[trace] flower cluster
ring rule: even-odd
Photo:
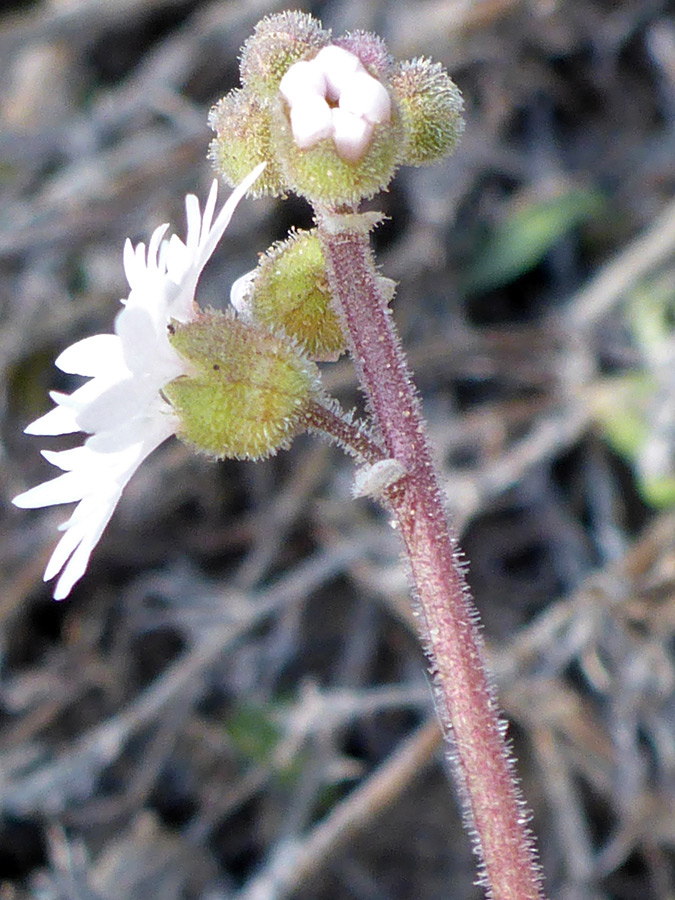
[[[263,18],[242,50],[241,85],[213,108],[210,121],[217,135],[210,150],[217,169],[236,188],[217,216],[215,182],[202,214],[196,196],[186,198],[187,232],[185,243],[175,235],[165,240],[167,226],[156,229],[148,245],[124,246],[124,265],[130,288],[112,334],[92,336],[69,347],[55,362],[62,371],[90,379],[71,394],[51,393],[56,407],[26,428],[28,434],[55,435],[82,432],[89,435],[80,446],[59,452],[43,451],[45,458],[64,473],[19,495],[13,502],[24,509],[77,502],[45,571],[45,581],[60,574],[53,596],[63,599],[80,577],[130,478],[147,455],[173,433],[211,457],[256,459],[277,452],[306,427],[321,391],[316,361],[335,360],[346,348],[344,325],[335,307],[320,229],[295,233],[262,256],[257,268],[234,286],[232,298],[237,314],[200,313],[194,302],[198,279],[244,193],[281,194],[292,189],[332,216],[342,216],[341,226],[366,235],[379,219],[356,211],[360,201],[387,186],[399,164],[427,165],[452,151],[462,128],[461,96],[443,68],[424,59],[395,63],[379,36],[361,31],[336,37],[306,13],[286,12]],[[392,283],[377,277],[375,283],[384,303],[392,299]]]
[[[395,63],[381,37],[361,30],[335,36],[310,15],[293,10],[264,17],[242,49],[241,86],[221,99],[211,111],[210,123],[217,135],[211,145],[211,156],[218,171],[233,185],[258,161],[267,161],[266,173],[256,186],[256,193],[283,196],[289,189],[322,207],[354,206],[388,186],[399,165],[428,165],[452,153],[463,128],[461,95],[443,67],[423,59]]]
[[[59,452],[43,451],[44,457],[64,473],[17,496],[13,502],[24,509],[78,502],[72,516],[59,527],[64,533],[46,566],[45,581],[61,573],[53,593],[56,599],[65,598],[85,571],[91,554],[113,513],[125,486],[144,459],[163,441],[180,430],[180,420],[161,392],[173,380],[188,374],[189,365],[170,344],[168,329],[171,322],[184,323],[196,319],[195,293],[199,276],[227,227],[236,206],[263,169],[260,165],[236,188],[214,220],[218,186],[215,180],[202,214],[196,196],[186,197],[187,233],[185,242],[175,235],[164,240],[168,225],[156,228],[147,247],[126,242],[123,260],[130,291],[115,322],[114,333],[91,336],[72,345],[57,358],[56,365],[64,372],[92,379],[70,394],[51,393],[56,407],[24,429],[31,435],[56,435],[84,432],[90,435],[81,446]]]

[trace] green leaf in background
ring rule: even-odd
[[[546,254],[564,235],[577,226],[599,215],[604,205],[602,195],[595,190],[576,187],[569,187],[556,195],[533,199],[525,205],[519,204],[515,210],[497,225],[495,229],[478,250],[463,282],[464,292],[469,294],[489,290],[511,282],[538,264]]]
[[[608,379],[594,397],[594,408],[595,420],[600,426],[606,440],[614,450],[628,462],[632,464],[637,460],[648,438],[646,415],[647,405],[655,389],[654,377],[646,373],[631,373],[626,375]]]
[[[595,420],[601,429],[604,438],[611,447],[631,465],[639,492],[646,504],[657,509],[671,508],[675,503],[675,477],[667,473],[660,475],[646,475],[639,461],[650,439],[650,422],[648,416],[649,409],[657,384],[652,374],[648,372],[636,372],[607,380],[596,394],[593,403]]]
[[[281,736],[281,730],[277,722],[273,708],[242,704],[232,711],[229,716],[226,727],[228,736],[241,757],[250,762],[259,763],[267,761],[274,750]]]
[[[281,699],[278,704],[260,705],[241,703],[229,713],[225,727],[226,733],[233,748],[242,762],[247,765],[270,765],[269,783],[282,790],[293,790],[302,776],[307,764],[307,746],[299,747],[290,755],[286,754],[277,755],[277,751],[284,736],[284,729],[279,720],[285,717],[289,711]]]
[[[667,509],[672,508],[675,503],[675,478],[669,477],[654,479],[642,479],[639,484],[640,492],[643,498],[648,505],[657,509]]]
[[[632,292],[627,301],[627,319],[632,335],[646,362],[649,367],[657,366],[662,362],[665,354],[670,358],[672,352],[670,348],[675,320],[675,281],[672,270],[640,283]]]

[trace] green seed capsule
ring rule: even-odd
[[[405,133],[405,139],[399,163],[417,166],[428,165],[452,154],[464,130],[463,103],[460,91],[441,65],[424,58],[420,58],[401,63],[391,82],[392,91],[400,109]]]
[[[164,387],[163,392],[182,422],[177,435],[197,450],[217,458],[259,459],[276,453],[279,449],[288,447],[293,437],[305,429],[308,406],[318,392],[318,373],[314,365],[305,359],[291,341],[272,334],[227,314],[210,310],[188,324],[172,322],[170,340],[175,350],[193,365],[193,374],[181,376]]]
[[[246,302],[252,320],[272,331],[280,329],[298,343],[313,360],[335,360],[345,351],[345,342],[338,318],[331,305],[331,298],[324,257],[316,230],[292,233],[286,241],[276,244],[262,257],[254,276]]]

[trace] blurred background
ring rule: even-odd
[[[83,336],[108,331],[127,288],[120,259],[123,240],[143,240],[164,220],[182,235],[184,194],[209,186],[207,109],[238,82],[237,53],[258,19],[285,6],[259,0],[5,0],[0,18],[0,656],[0,899],[66,900],[478,900],[475,868],[440,745],[397,539],[379,508],[350,496],[354,464],[314,438],[298,438],[290,451],[264,463],[211,463],[171,440],[138,471],[71,599],[57,605],[40,578],[67,510],[17,511],[9,498],[54,474],[22,427],[49,407],[48,389],[73,389],[52,363],[59,351]],[[390,190],[371,203],[389,216],[374,238],[383,272],[400,283],[393,308],[422,393],[452,515],[460,532],[501,703],[507,717],[552,899],[562,900],[671,900],[675,894],[675,538],[673,443],[675,427],[675,20],[668,0],[330,0],[299,5],[338,33],[359,28],[378,31],[398,58],[428,55],[446,65],[465,95],[467,130],[456,156],[440,167],[401,171]],[[224,306],[233,280],[254,266],[257,253],[311,219],[305,203],[291,199],[243,203],[199,287],[202,305]],[[324,365],[325,383],[347,408],[362,405],[349,364]]]

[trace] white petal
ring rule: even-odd
[[[45,581],[51,580],[64,566],[70,556],[86,535],[88,530],[92,530],[102,520],[109,520],[117,501],[113,496],[102,505],[97,497],[98,504],[94,507],[91,502],[91,498],[87,498],[79,503],[77,509],[85,509],[87,514],[82,515],[79,525],[69,528],[67,523],[59,528],[64,532],[55,548],[48,562],[43,576]]]
[[[391,114],[391,102],[388,92],[380,82],[371,76],[365,71],[356,73],[349,79],[339,98],[339,109],[353,113],[366,119],[373,124],[389,121]]]
[[[57,404],[71,410],[79,423],[79,415],[98,399],[98,397],[107,391],[111,385],[115,383],[114,379],[109,380],[101,377],[89,380],[70,395],[53,392],[51,395]],[[79,430],[84,430],[81,425]]]
[[[369,146],[373,130],[373,125],[365,119],[336,107],[333,111],[334,131],[334,141],[337,152],[344,159],[351,162],[357,162],[363,155]]]
[[[34,435],[55,435],[75,433],[81,430],[73,410],[63,406],[58,406],[28,425],[24,430],[24,433]]]
[[[135,255],[133,246],[131,241],[128,237],[125,241],[123,249],[123,266],[128,283],[131,287],[135,271]]]
[[[63,571],[56,585],[53,595],[56,600],[66,599],[73,586],[84,574],[92,552],[99,540],[113,513],[119,499],[119,495],[108,507],[99,510],[98,518],[82,533],[83,529],[66,532],[57,546],[45,572],[44,580],[50,580],[63,566]],[[64,567],[62,559],[69,556],[74,545],[74,552]]]
[[[48,581],[61,571],[69,558],[82,539],[82,535],[76,529],[71,529],[63,534],[52,553],[46,567],[43,577],[43,581]],[[71,579],[70,587],[71,589],[75,579]],[[55,593],[55,599],[63,599],[63,597],[57,598]]]
[[[78,473],[68,472],[51,480],[38,485],[20,494],[12,500],[13,504],[20,508],[33,509],[77,501],[81,500],[88,488]]]
[[[148,407],[160,387],[152,376],[138,376],[110,386],[107,391],[77,415],[81,430],[91,434],[98,432],[117,428],[131,418],[140,414]]]
[[[200,233],[200,243],[206,239],[211,228],[217,200],[218,190],[218,184],[217,179],[213,179],[204,210]]]
[[[120,426],[91,435],[87,440],[86,445],[97,454],[113,454],[137,445],[142,442],[147,421],[141,416],[137,416]]]
[[[149,433],[154,433],[153,421],[161,419],[166,431],[166,437],[177,432],[180,424],[178,419],[168,404],[159,398],[156,410],[148,411],[148,415],[135,417],[116,428],[96,433],[87,439],[86,446],[97,454],[109,454],[125,450],[133,446],[143,444],[147,439]]]
[[[265,169],[266,163],[262,162],[254,168],[232,192],[223,206],[214,223],[208,235],[201,243],[197,263],[197,277],[201,272],[204,266],[209,259],[225,231],[239,202]]]
[[[185,204],[186,208],[187,232],[185,243],[192,259],[195,257],[200,240],[202,223],[199,202],[195,195],[191,194],[186,196]]]
[[[129,239],[125,243],[123,260],[125,272],[129,285],[132,290],[146,275],[145,245],[142,241],[134,248]]]
[[[325,77],[330,99],[337,99],[353,74],[360,71],[366,71],[357,55],[334,45],[330,45],[321,49],[314,59],[315,64],[320,66]]]
[[[122,347],[119,338],[112,334],[99,334],[79,341],[69,347],[60,354],[55,361],[55,365],[64,372],[71,374],[92,377],[105,373],[116,371],[123,363]]]
[[[51,464],[65,471],[77,471],[82,477],[87,472],[100,469],[100,463],[95,454],[90,451],[85,441],[84,445],[61,451],[53,451],[45,450],[41,451],[42,455]]]
[[[279,90],[291,107],[297,102],[302,102],[309,94],[325,97],[327,89],[326,80],[320,64],[317,64],[314,60],[310,61],[302,60],[292,65],[283,77],[279,85]]]
[[[157,284],[157,280],[161,275],[157,259],[158,252],[162,239],[168,228],[168,223],[156,228],[151,237],[150,248],[147,254],[145,245],[142,241],[134,248],[129,240],[125,242],[123,258],[125,273],[132,292],[125,302],[129,302],[134,294],[140,295],[133,299],[143,304],[149,301],[143,297],[143,292],[150,286]]]
[[[85,533],[89,530],[91,525],[97,522],[118,504],[123,488],[113,481],[108,484],[104,484],[101,489],[89,493],[78,503],[69,519],[58,526],[61,532],[75,531],[76,532]]]
[[[258,271],[254,269],[243,275],[232,284],[230,295],[230,301],[239,314],[239,315],[246,319],[250,314],[250,296],[253,283]]]
[[[166,251],[165,263],[168,277],[174,287],[178,287],[178,291],[174,291],[171,305],[175,305],[174,296],[182,293],[186,295],[191,303],[196,285],[196,277],[188,284],[184,284],[192,263],[192,258],[186,246],[178,236],[172,235],[168,242],[164,244]]]
[[[117,482],[118,489],[105,498],[95,498],[97,502],[90,515],[89,509],[85,508],[86,498],[80,505],[69,522],[65,523],[67,530],[53,554],[45,573],[45,580],[49,580],[64,566],[62,574],[53,593],[56,600],[64,599],[70,592],[73,586],[82,576],[86,570],[91,553],[98,542],[116,507],[124,488],[136,470],[149,454],[173,432],[167,429],[167,423],[154,422],[154,432],[146,436],[143,447],[137,450],[133,462],[119,478]],[[65,562],[72,551],[71,559]]]
[[[151,370],[155,357],[155,348],[157,344],[157,325],[151,313],[147,310],[138,306],[127,306],[117,317],[115,324],[115,330],[120,340],[125,361],[130,373],[135,374]],[[166,329],[168,322],[162,322],[162,332]]]
[[[161,245],[162,239],[168,227],[168,223],[156,228],[151,237],[148,248],[147,259],[147,265],[149,269],[157,270],[159,268],[158,263],[159,250]]]
[[[153,316],[150,311],[136,307],[127,307],[119,316],[115,326],[122,340],[126,360],[134,380],[140,384],[145,378],[150,378],[158,391],[164,384],[186,372],[186,363],[173,348],[169,340],[167,327],[171,318],[179,318],[174,315],[173,307],[165,308],[163,316]],[[192,310],[192,314],[181,319],[188,322],[195,315]]]
[[[315,145],[318,141],[330,137],[333,133],[333,123],[331,109],[325,99],[316,95],[309,95],[298,102],[291,108],[290,117],[294,140],[299,149],[308,149]]]

